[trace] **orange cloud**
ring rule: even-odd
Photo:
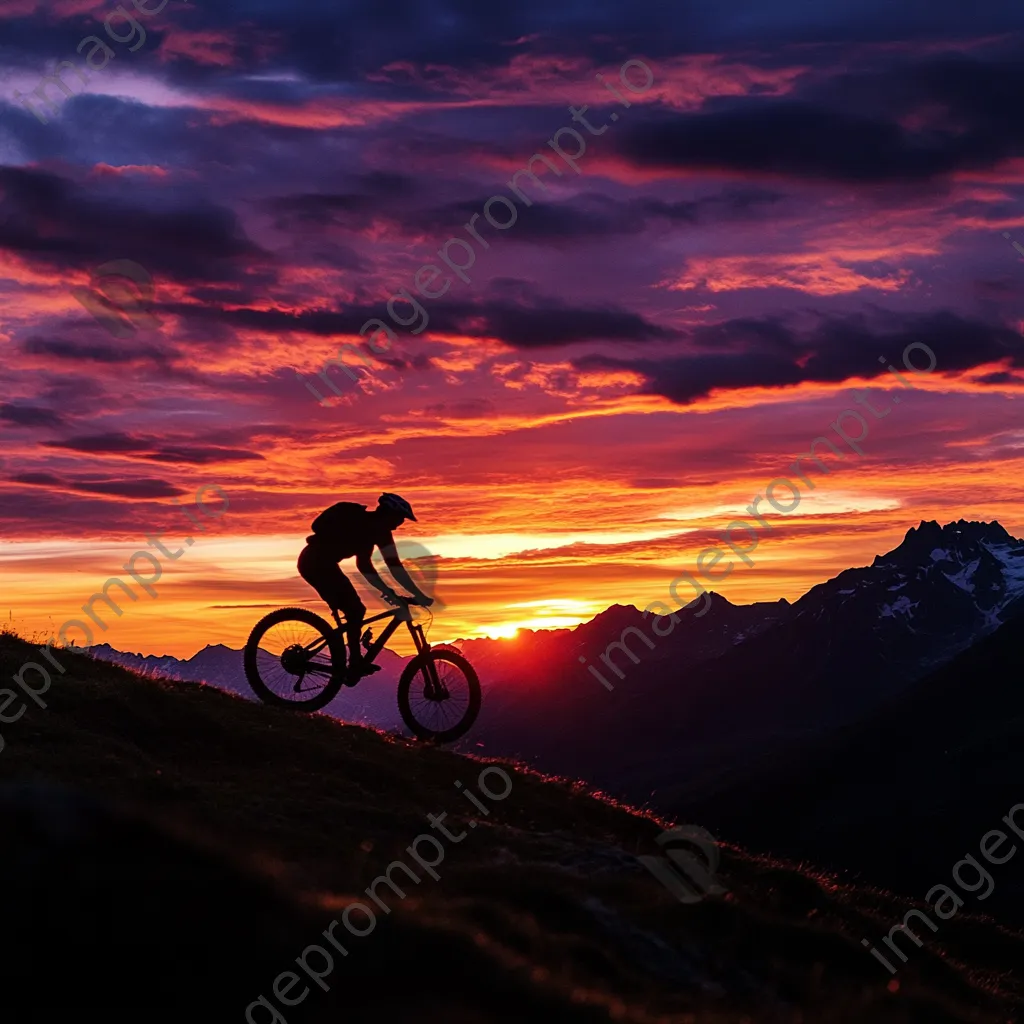
[[[898,291],[911,280],[909,271],[899,271],[877,276],[868,276],[845,265],[852,255],[808,254],[761,255],[697,258],[689,259],[684,275],[667,286],[672,290],[686,291],[701,287],[715,293],[747,288],[764,288],[777,287],[794,289],[817,295],[839,295],[870,288],[882,291]]]

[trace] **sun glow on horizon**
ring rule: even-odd
[[[537,614],[521,619],[488,624],[479,628],[474,634],[475,638],[515,639],[521,630],[547,630],[573,627],[590,620],[603,609],[599,602],[571,599],[551,598],[551,599],[509,603],[507,609],[533,609]]]
[[[485,631],[481,631],[480,635],[475,638],[506,639],[516,639],[520,631],[520,626],[515,624],[500,626],[493,626],[487,627]]]

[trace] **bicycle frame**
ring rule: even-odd
[[[372,663],[402,623],[406,624],[415,644],[418,656],[424,656],[430,649],[421,625],[413,622],[409,604],[404,603],[400,606],[363,620],[363,628],[374,622],[388,618],[392,619],[382,632],[366,650],[366,656]],[[433,659],[426,658],[425,663],[427,667],[428,679],[433,688],[440,689],[440,682]]]

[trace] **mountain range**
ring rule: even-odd
[[[615,793],[658,805],[707,791],[760,758],[862,718],[1024,610],[1024,544],[997,524],[960,521],[943,526],[929,521],[909,530],[900,546],[809,590],[799,600],[736,606],[715,594],[707,611],[698,618],[695,606],[677,613],[679,622],[665,638],[654,635],[653,620],[631,607],[615,606],[575,630],[531,635],[512,641],[472,640],[463,645],[467,655],[491,684],[473,739],[491,752],[520,756],[547,770],[586,778]],[[604,669],[615,688],[608,692],[580,661],[600,665],[602,653],[621,667],[623,679]],[[608,646],[623,639],[638,663]]]
[[[119,651],[106,643],[90,647],[89,652],[93,657],[122,666],[143,674],[185,681],[203,682],[242,697],[255,699],[244,673],[242,651],[222,644],[208,645],[189,659],[181,659],[168,655],[158,656]],[[354,724],[361,724],[393,731],[404,729],[397,706],[396,697],[397,683],[407,659],[385,649],[376,660],[382,671],[365,680],[356,688],[346,688],[324,709],[325,713]]]

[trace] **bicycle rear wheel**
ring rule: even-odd
[[[457,650],[446,648],[434,648],[409,662],[402,674],[398,689],[398,706],[404,722],[414,735],[421,739],[442,743],[452,742],[462,737],[472,727],[479,713],[481,702],[481,690],[476,672],[466,658]],[[435,693],[429,677],[428,659],[433,660],[441,688],[441,693]]]
[[[315,613],[302,608],[283,608],[268,614],[252,630],[244,650],[244,669],[249,684],[257,697],[273,706],[305,711],[319,710],[329,703],[340,691],[345,676],[346,650],[341,633]]]

